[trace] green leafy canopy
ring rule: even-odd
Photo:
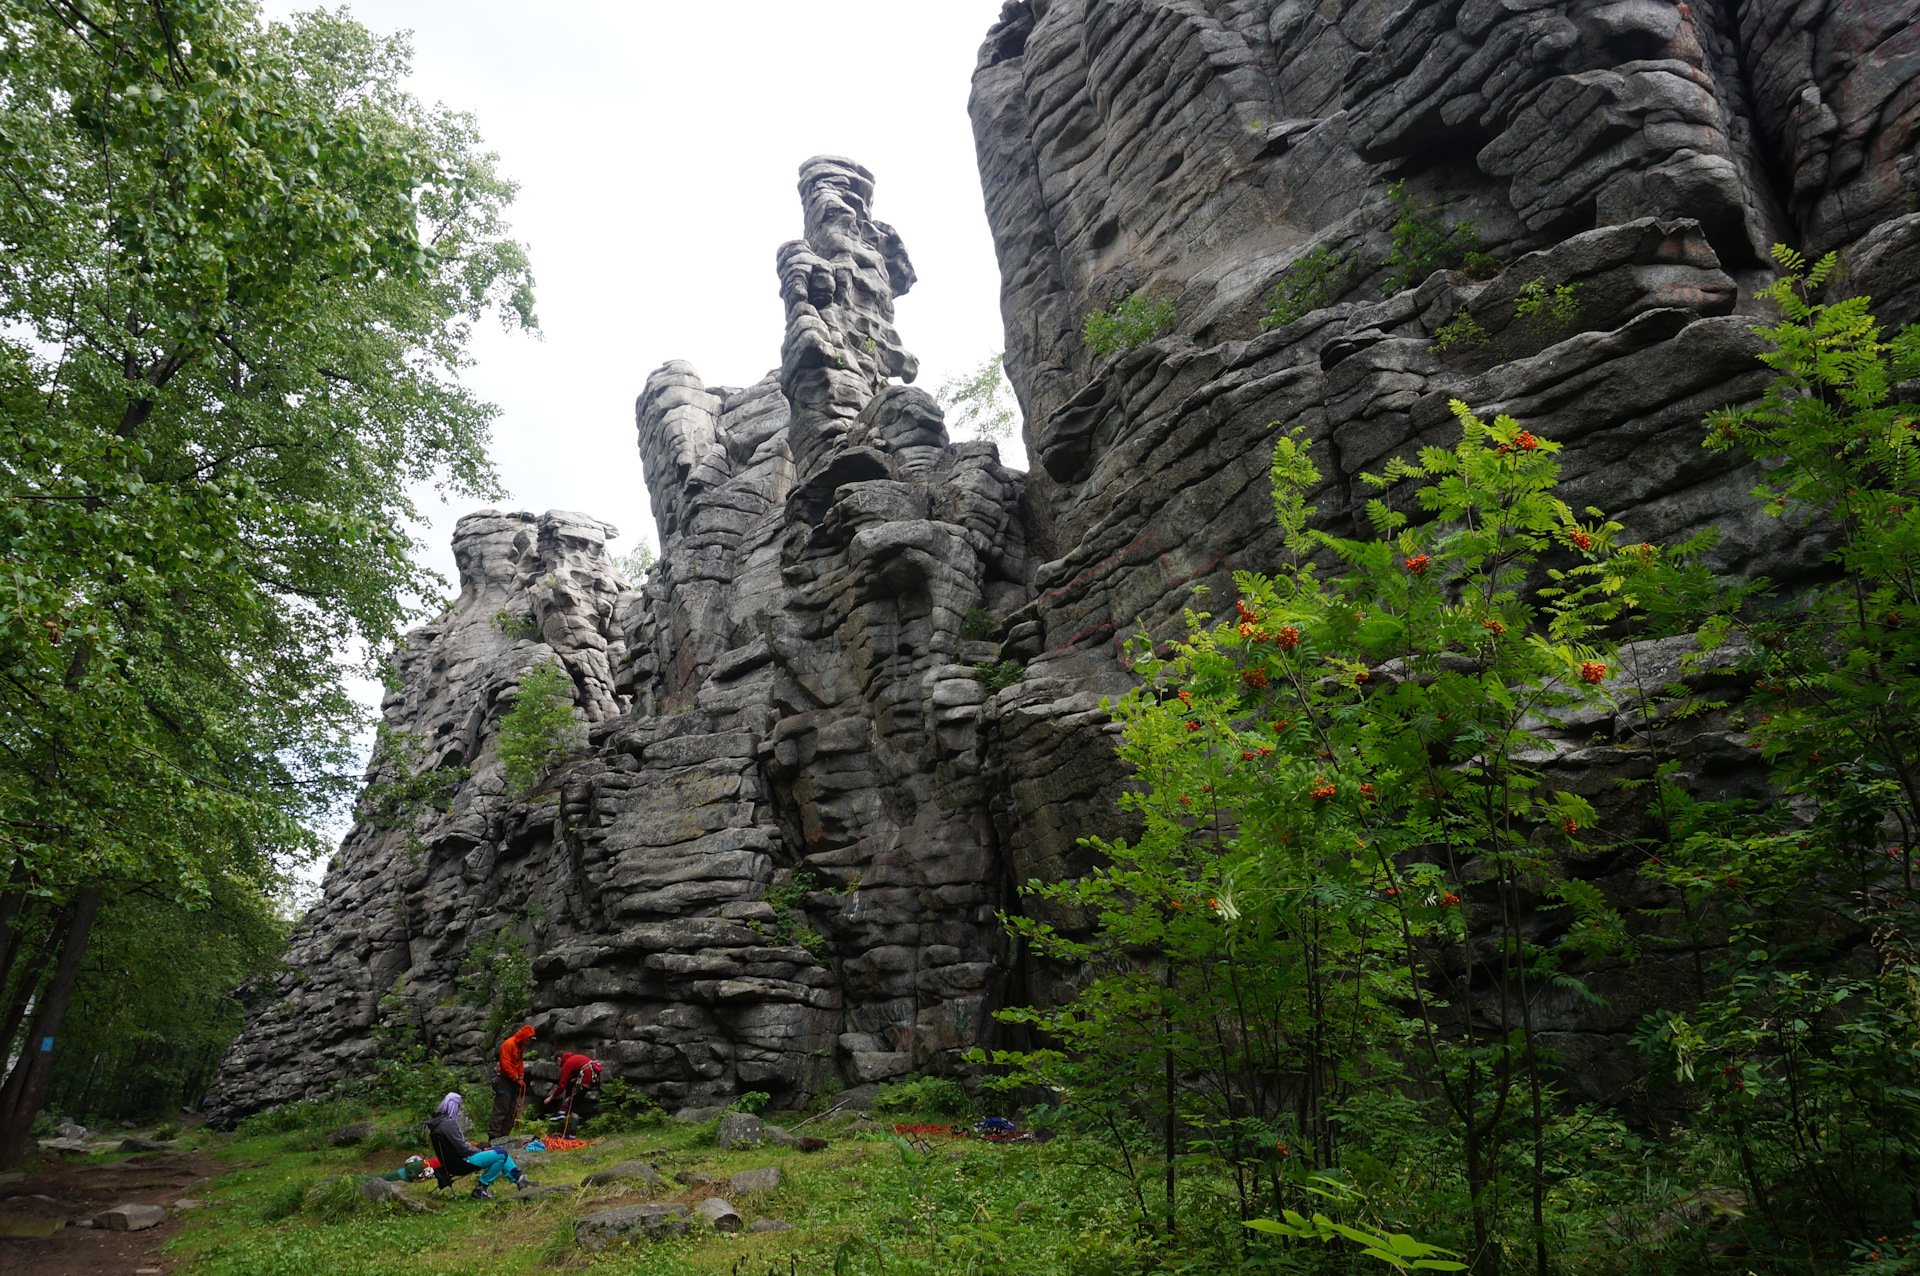
[[[7,3],[0,52],[7,91],[0,109],[0,357],[0,557],[0,836],[5,855],[48,889],[95,875],[155,878],[196,893],[217,847],[299,855],[317,848],[307,821],[345,799],[354,783],[350,738],[362,716],[344,691],[342,651],[382,649],[409,615],[405,598],[435,596],[442,582],[412,560],[404,525],[419,514],[407,492],[423,483],[472,497],[498,491],[484,452],[493,411],[457,385],[472,325],[492,311],[518,327],[533,324],[527,261],[501,220],[514,187],[496,175],[468,117],[419,104],[401,90],[408,48],[325,11],[263,26],[246,6],[210,0],[173,0],[161,5]]]

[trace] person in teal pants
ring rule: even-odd
[[[430,1140],[439,1162],[434,1171],[437,1182],[443,1188],[449,1186],[455,1177],[477,1171],[481,1177],[472,1193],[474,1199],[493,1200],[489,1185],[504,1173],[517,1187],[524,1189],[534,1185],[513,1162],[505,1150],[470,1146],[464,1137],[465,1117],[461,1095],[449,1092],[428,1124]]]

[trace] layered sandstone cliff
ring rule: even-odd
[[[1034,967],[1003,941],[994,910],[1021,906],[1013,883],[1079,872],[1087,834],[1118,832],[1112,732],[1099,700],[1129,685],[1120,645],[1129,632],[1171,635],[1201,586],[1230,598],[1230,572],[1276,561],[1267,475],[1274,426],[1305,429],[1328,481],[1317,499],[1326,525],[1348,528],[1354,479],[1419,445],[1450,442],[1452,397],[1563,442],[1570,502],[1601,507],[1649,542],[1719,528],[1718,566],[1787,580],[1818,568],[1821,536],[1764,517],[1749,498],[1751,466],[1700,450],[1701,416],[1760,387],[1755,298],[1774,241],[1843,255],[1844,282],[1896,321],[1920,318],[1912,4],[1332,0],[1014,0],[984,42],[971,99],[983,189],[1002,269],[1007,368],[1022,402],[1032,474],[1008,471],[989,443],[952,443],[893,325],[893,302],[915,278],[899,235],[872,216],[873,177],[853,161],[821,156],[801,167],[802,235],[776,255],[787,326],[778,368],[751,388],[708,387],[682,362],[649,377],[636,416],[663,563],[638,591],[609,564],[606,526],[582,515],[481,512],[458,525],[461,600],[399,652],[387,721],[427,743],[418,764],[472,768],[451,806],[404,829],[355,827],[288,954],[292,972],[257,1002],[215,1094],[224,1117],[318,1093],[375,1050],[374,1024],[413,1013],[435,1041],[479,1059],[479,1014],[452,999],[459,963],[478,938],[511,926],[535,955],[535,1022],[549,1040],[596,1053],[668,1105],[761,1089],[793,1102],[825,1083],[955,1067],[1005,1001],[1070,996],[1072,972]],[[1711,716],[1664,736],[1626,716],[1567,723],[1549,768],[1634,830],[1616,782],[1678,757],[1696,786],[1723,791],[1753,782],[1737,731]],[[1617,1096],[1634,1070],[1624,1036],[1650,1006],[1680,994],[1683,953],[1587,972],[1607,1005],[1571,997],[1546,1011],[1583,1095]],[[492,750],[522,672],[558,660],[572,675],[586,742],[531,800],[510,800]],[[1390,289],[1395,223],[1411,210],[1439,228],[1472,222],[1485,258]],[[1084,317],[1135,293],[1174,304],[1166,335],[1103,358],[1080,339]],[[1339,265],[1312,311],[1268,330],[1265,297],[1314,253]],[[1641,900],[1632,864],[1602,856],[1571,866],[1630,907]],[[1630,675],[1655,686],[1678,675],[1678,645],[1631,651]],[[1518,312],[1531,285],[1578,303],[1551,325]],[[982,666],[1020,663],[1022,681],[993,692]],[[1435,342],[1465,315],[1484,341]]]

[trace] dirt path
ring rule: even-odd
[[[161,1247],[181,1226],[183,1218],[170,1207],[228,1167],[208,1155],[182,1154],[103,1165],[47,1162],[29,1171],[26,1180],[0,1185],[0,1231],[7,1223],[60,1222],[66,1224],[47,1237],[0,1236],[0,1272],[52,1276],[151,1276],[169,1271],[171,1264],[161,1256]],[[166,1206],[170,1216],[158,1226],[138,1232],[121,1232],[75,1225],[115,1206],[132,1203]]]

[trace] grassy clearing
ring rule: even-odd
[[[622,1160],[647,1160],[669,1180],[663,1189],[633,1183],[587,1188],[522,1204],[502,1179],[496,1203],[470,1201],[471,1177],[447,1194],[416,1184],[410,1193],[439,1207],[434,1214],[413,1214],[320,1187],[330,1176],[375,1174],[391,1169],[411,1153],[406,1147],[332,1149],[316,1129],[233,1136],[202,1135],[208,1151],[234,1167],[203,1193],[210,1203],[169,1246],[170,1257],[190,1276],[414,1276],[425,1269],[445,1276],[549,1271],[558,1266],[614,1274],[742,1273],[840,1271],[1055,1270],[1053,1260],[1002,1267],[1001,1250],[1033,1255],[1134,1250],[1133,1230],[1114,1190],[1077,1163],[1068,1139],[1044,1145],[997,1146],[973,1140],[942,1141],[916,1150],[889,1135],[824,1129],[830,1149],[809,1155],[771,1145],[731,1153],[713,1146],[710,1125],[669,1125],[601,1140],[584,1150],[528,1156],[529,1174],[543,1184],[569,1185]],[[725,1195],[746,1221],[774,1217],[794,1226],[780,1233],[701,1234],[587,1255],[573,1244],[572,1220],[597,1209],[644,1200],[697,1200]],[[734,1196],[723,1187],[727,1175],[771,1165],[782,1169],[782,1186],[762,1196]],[[717,1180],[714,1186],[682,1188],[670,1176],[694,1169]],[[382,1114],[381,1144],[406,1126]],[[1099,1270],[1075,1259],[1058,1269]]]

